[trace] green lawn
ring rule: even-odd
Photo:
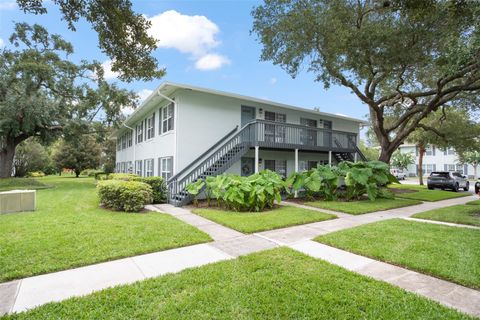
[[[38,180],[56,187],[37,191],[37,200],[38,210],[34,212],[6,214],[0,216],[0,281],[3,281],[85,265],[118,258],[210,241],[210,236],[166,214],[152,213],[144,213],[138,214],[107,211],[99,208],[93,178],[47,177]]]
[[[465,204],[470,205],[480,205],[480,200],[476,200],[468,202]]]
[[[287,248],[279,248],[246,256],[148,280],[125,286],[112,288],[83,297],[70,299],[59,303],[51,303],[25,313],[10,316],[5,319],[221,319],[434,319],[474,319],[444,306],[383,282],[359,275],[323,261],[312,258]]]
[[[477,289],[480,289],[480,230],[454,227],[397,219],[393,219],[365,225],[329,234],[316,238],[317,241],[349,251],[398,265]]]
[[[394,189],[411,190],[416,192],[406,193],[397,193],[395,197],[400,198],[417,200],[426,201],[437,201],[469,196],[473,193],[463,191],[457,192],[438,190],[428,190],[426,186],[415,185],[403,184],[395,184],[390,186],[390,188]]]
[[[51,187],[33,178],[8,178],[4,179],[0,179],[0,191],[3,191],[19,189],[34,189],[36,190],[43,189]]]
[[[303,224],[320,221],[329,220],[337,217],[331,214],[290,206],[282,206],[275,209],[263,212],[237,212],[215,209],[194,209],[193,212],[208,219],[241,232],[247,233],[251,233],[279,228]]]
[[[364,200],[344,202],[340,201],[322,201],[306,202],[305,205],[307,205],[319,208],[331,210],[357,215],[378,211],[391,209],[408,206],[419,204],[421,203],[420,201],[405,199],[377,199],[373,201],[368,200]]]
[[[428,211],[415,214],[412,217],[416,218],[439,221],[470,225],[476,226],[480,226],[480,206],[472,205],[456,205]]]

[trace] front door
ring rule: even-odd
[[[241,176],[249,176],[253,174],[254,174],[255,167],[254,166],[255,160],[254,158],[246,157],[242,157],[241,160]]]
[[[246,106],[242,106],[241,113],[241,125],[242,127],[246,124],[255,119],[255,108],[253,107]]]

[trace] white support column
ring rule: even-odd
[[[297,173],[299,170],[298,153],[298,149],[295,149],[295,172]],[[297,190],[295,190],[294,195],[295,199],[296,198],[298,197],[298,193]]]
[[[255,146],[255,173],[258,173],[259,171],[259,146]]]
[[[357,162],[357,152],[355,152],[354,155],[354,162]]]
[[[332,165],[332,151],[329,151],[328,156],[328,162],[331,167]]]

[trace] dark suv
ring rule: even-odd
[[[440,171],[436,171],[431,173],[427,180],[427,186],[429,190],[436,188],[446,189],[450,189],[456,192],[461,188],[466,191],[470,190],[469,189],[469,182],[466,177],[457,172]]]

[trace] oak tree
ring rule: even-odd
[[[480,1],[405,0],[265,0],[263,4],[255,8],[252,13],[254,18],[253,31],[258,37],[263,46],[261,59],[279,65],[294,77],[304,68],[315,75],[315,79],[328,88],[332,84],[340,85],[349,89],[368,107],[372,127],[381,148],[379,160],[389,162],[393,153],[429,115],[443,108],[455,108],[461,105],[476,108],[480,105]]]

